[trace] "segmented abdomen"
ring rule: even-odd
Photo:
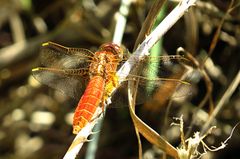
[[[95,76],[91,78],[84,93],[79,102],[74,114],[73,123],[73,133],[76,134],[92,119],[94,112],[95,114],[96,109],[100,103],[103,96],[103,94],[105,82],[102,76]]]

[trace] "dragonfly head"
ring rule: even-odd
[[[109,42],[111,43],[106,43],[100,46],[100,51],[107,51],[111,52],[115,55],[116,55],[121,59],[123,59],[123,49],[118,45],[114,43],[113,43]]]

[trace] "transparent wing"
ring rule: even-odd
[[[128,78],[129,80],[134,78],[137,76],[144,80],[150,80],[151,78],[158,79],[156,78],[161,79],[165,78],[166,79],[170,79],[171,76],[180,72],[184,71],[185,67],[185,65],[191,66],[192,65],[190,61],[182,56],[180,55],[169,55],[165,56],[156,56],[150,57],[146,56],[141,59],[136,58],[132,58],[133,60],[127,62],[132,63],[134,63],[135,64],[132,70],[128,76]]]
[[[48,67],[61,69],[61,68],[65,69],[69,68],[73,69],[74,68],[84,68],[88,67],[93,58],[94,54],[89,50],[81,48],[71,48],[65,47],[61,45],[52,42],[48,42],[43,44],[41,49],[40,56],[40,60],[42,65]]]
[[[89,66],[91,62],[93,57],[93,53],[89,50],[78,48],[71,48],[65,47],[55,43],[49,42],[48,43],[44,43],[40,53],[40,60],[42,65],[47,67],[39,67],[32,70],[32,73],[35,79],[42,83],[47,85],[55,89],[59,90],[67,95],[76,99],[80,98],[85,88],[88,81],[88,76]]]
[[[178,55],[174,55],[172,56],[165,56],[145,57],[135,64],[134,68],[127,77],[127,79],[122,79],[120,74],[120,79],[125,81],[115,93],[112,99],[113,107],[115,107],[114,104],[119,105],[127,105],[125,101],[128,101],[127,92],[128,86],[127,82],[131,81],[134,82],[138,82],[138,87],[136,88],[137,92],[136,103],[139,104],[143,103],[147,101],[156,100],[156,98],[160,98],[166,100],[173,98],[178,98],[185,97],[191,94],[191,85],[190,83],[192,75],[188,75],[184,80],[180,80],[185,71],[185,65],[191,66],[191,62],[182,56]],[[131,63],[132,61],[128,61]]]
[[[58,69],[44,68],[39,67],[32,70],[32,73],[35,79],[37,79],[40,83],[45,84],[52,88],[56,89],[69,96],[75,99],[80,99],[80,98],[84,91],[88,80],[87,76],[77,75],[76,72],[82,72],[81,69],[77,69],[71,70],[70,69],[60,70]],[[70,74],[68,73],[72,73],[75,72],[75,76],[74,74]]]

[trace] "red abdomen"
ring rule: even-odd
[[[103,94],[105,82],[102,76],[95,76],[91,78],[84,93],[79,102],[74,114],[73,123],[73,133],[76,134],[92,119],[94,112],[95,114],[96,109],[100,103],[103,96]]]

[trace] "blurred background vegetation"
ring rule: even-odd
[[[54,0],[50,1],[44,0],[0,0],[0,135],[0,159],[19,159],[62,158],[66,152],[74,137],[72,133],[71,118],[76,105],[71,98],[35,81],[31,75],[31,69],[39,65],[39,50],[43,42],[52,41],[70,47],[80,47],[95,50],[102,44],[112,40],[116,21],[116,15],[121,4],[121,0]],[[168,141],[176,146],[180,143],[179,128],[171,126],[172,118],[183,114],[186,131],[192,130],[188,135],[192,136],[192,132],[200,131],[207,119],[226,91],[239,73],[240,51],[240,16],[239,1],[234,1],[231,12],[227,14],[231,0],[203,0],[197,2],[195,6],[168,31],[162,40],[161,48],[167,53],[175,54],[177,47],[184,47],[201,65],[205,59],[209,55],[204,67],[195,66],[196,71],[194,79],[191,83],[191,95],[181,102],[173,100],[168,110],[167,103],[158,107],[154,106],[140,106],[136,108],[141,119],[158,132],[164,135]],[[138,158],[138,146],[133,124],[130,117],[128,107],[116,109],[108,109],[100,133],[100,137],[96,154],[96,158],[113,158],[117,159],[128,158]],[[218,127],[205,141],[208,145],[219,146],[229,135],[232,129],[240,120],[240,106],[239,87],[224,101],[223,105],[212,124]],[[143,23],[154,1],[135,0],[131,3],[122,43],[129,51],[133,51],[134,45]],[[211,152],[202,157],[217,159],[224,158],[239,159],[240,136],[240,128],[237,127],[226,148],[217,152]],[[161,152],[142,137],[144,158],[161,158]],[[166,16],[172,10],[177,3],[173,1],[167,1],[167,5],[163,8]],[[85,143],[77,158],[84,158],[89,143]],[[201,69],[205,72],[207,76],[202,75]],[[193,118],[195,122],[189,127]],[[214,41],[214,36],[219,38]],[[207,94],[207,100],[203,100]]]

